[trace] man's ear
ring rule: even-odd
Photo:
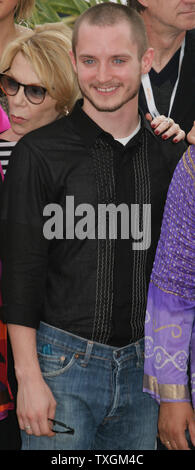
[[[74,54],[72,50],[69,52],[69,53],[73,67],[73,68],[75,72],[76,74],[77,72],[76,59]]]
[[[152,48],[148,48],[146,52],[144,54],[141,60],[141,66],[142,74],[145,74],[149,72],[152,66],[153,61],[154,57],[154,49]]]

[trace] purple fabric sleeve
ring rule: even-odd
[[[175,171],[169,190],[165,208],[160,238],[157,250],[148,293],[148,299],[145,326],[145,362],[144,391],[148,392],[158,401],[190,401],[188,367],[190,362],[191,388],[193,405],[195,408],[195,147],[191,145],[180,161]]]
[[[194,312],[195,304],[174,294],[164,292],[151,283],[149,288],[148,301],[145,325],[145,362],[144,391],[148,392],[158,401],[190,401],[188,385],[188,376],[187,371],[191,345],[191,336],[194,329]],[[193,395],[193,401],[195,406],[195,389]]]

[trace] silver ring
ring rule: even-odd
[[[30,425],[26,425],[25,428],[25,430],[31,430],[31,426]]]
[[[166,121],[169,125],[172,125],[174,121],[173,120],[172,118],[167,118]]]
[[[166,441],[165,445],[166,444],[167,445],[171,445],[170,442],[171,441]]]

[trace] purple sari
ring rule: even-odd
[[[168,402],[181,401],[192,401],[195,409],[195,146],[190,146],[177,166],[168,192],[160,238],[157,250],[149,288],[145,327],[145,360],[144,391],[149,393],[159,402],[164,401]],[[189,376],[191,380],[191,398],[189,390]],[[190,373],[187,372],[190,365]]]

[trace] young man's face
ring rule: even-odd
[[[140,0],[140,4],[146,7],[146,13],[151,17],[151,21],[156,21],[163,25],[183,31],[193,29],[195,26],[195,0]]]
[[[84,21],[80,26],[76,50],[76,58],[74,65],[77,75],[79,84],[84,100],[84,110],[86,105],[92,107],[101,112],[113,112],[121,108],[132,100],[136,98],[140,87],[141,75],[143,72],[142,62],[138,57],[137,43],[132,41],[130,27],[125,20],[115,25],[109,26],[101,26],[91,25]]]

